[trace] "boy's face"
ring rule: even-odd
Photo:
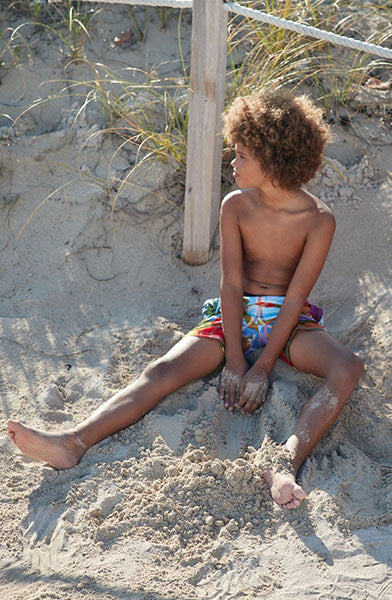
[[[239,142],[235,146],[236,155],[231,164],[233,167],[233,176],[237,184],[241,188],[262,188],[269,180],[262,170],[259,161],[256,159],[248,148]]]

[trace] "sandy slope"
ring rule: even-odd
[[[141,422],[90,449],[78,467],[60,473],[20,456],[1,429],[0,585],[4,599],[103,599],[162,600],[266,598],[276,600],[299,598],[366,600],[391,597],[392,535],[391,384],[391,179],[390,124],[377,115],[356,114],[353,128],[338,126],[328,154],[345,179],[327,164],[312,189],[333,206],[338,224],[334,246],[311,298],[324,307],[328,328],[366,361],[367,373],[335,426],[306,461],[300,476],[309,497],[297,511],[287,513],[272,503],[248,447],[259,447],[266,434],[279,443],[289,434],[299,410],[318,382],[279,363],[272,374],[267,406],[252,418],[228,414],[217,401],[218,376],[196,382],[167,399]],[[80,420],[157,355],[167,350],[199,316],[202,299],[218,294],[219,262],[216,248],[208,266],[191,268],[178,258],[182,224],[180,211],[162,202],[155,204],[161,215],[138,220],[121,207],[111,220],[107,197],[65,168],[77,164],[105,178],[115,142],[95,135],[97,112],[84,117],[73,129],[69,124],[79,108],[69,99],[42,109],[20,121],[12,137],[0,141],[1,189],[0,294],[1,422],[18,417],[39,427],[56,429]],[[42,93],[38,83],[63,75],[59,50],[37,34],[31,38],[33,59],[3,75],[0,109],[15,118],[21,108],[16,104],[27,104]],[[100,25],[104,30],[90,45],[95,60],[104,57],[114,65],[144,65],[146,45],[115,49],[108,42],[123,26],[122,8],[108,12]],[[151,24],[148,42],[150,61],[155,64],[176,58],[176,27],[164,33]],[[66,183],[66,189],[54,195],[33,218],[21,236],[17,233],[45,196]],[[131,157],[123,152],[111,167],[120,177]],[[73,66],[72,78],[83,76],[83,66]],[[154,185],[156,171],[145,184]]]

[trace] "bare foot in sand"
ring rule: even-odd
[[[278,504],[287,509],[292,509],[298,507],[302,500],[306,497],[306,493],[304,491],[296,482],[293,474],[285,473],[277,473],[271,470],[267,470],[263,472],[263,477],[269,486],[272,499]]]
[[[26,455],[42,461],[57,469],[65,469],[70,468],[76,465],[86,451],[87,448],[74,433],[47,433],[27,427],[20,423],[15,421],[9,420],[7,424],[7,429],[9,437],[17,446],[22,453]]]

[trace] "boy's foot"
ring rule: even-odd
[[[272,499],[281,506],[286,509],[292,509],[298,507],[301,502],[306,496],[306,494],[302,488],[296,483],[294,475],[287,473],[277,473],[271,470],[266,470],[261,474],[269,486]]]
[[[44,462],[57,469],[65,469],[70,468],[76,465],[88,448],[80,441],[76,434],[70,433],[47,433],[27,427],[20,423],[15,421],[9,420],[7,424],[7,429],[9,437],[17,446],[22,453],[26,455]]]

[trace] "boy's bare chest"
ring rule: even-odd
[[[245,261],[254,262],[276,262],[289,268],[298,262],[302,252],[309,226],[309,218],[302,213],[298,214],[272,214],[267,211],[254,211],[240,219],[240,228]]]

